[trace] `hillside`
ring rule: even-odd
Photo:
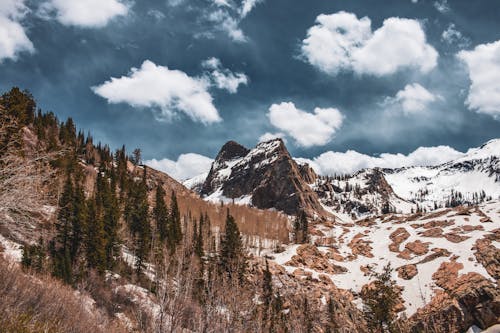
[[[498,176],[497,141],[492,141],[455,161],[436,167],[387,170],[368,169],[349,176],[326,177],[317,175],[310,167],[297,163],[289,154],[282,140],[270,140],[250,150],[232,141],[223,146],[207,175],[187,182],[202,193],[194,192],[164,173],[142,165],[139,149],[128,155],[124,147],[114,150],[77,130],[71,119],[61,122],[51,113],[36,112],[36,103],[30,94],[15,88],[0,97],[0,170],[4,187],[0,188],[0,273],[12,277],[9,288],[0,289],[0,299],[8,299],[9,312],[0,329],[15,327],[20,331],[84,331],[96,326],[105,331],[170,332],[367,332],[388,327],[403,332],[465,332],[472,327],[486,328],[497,323],[500,316],[499,270],[500,266],[500,202],[495,196]],[[61,303],[80,314],[81,325],[71,326],[71,314],[53,308],[49,297],[59,297]],[[429,197],[422,200],[402,191],[407,182],[428,188]],[[450,202],[452,184],[440,180],[453,174],[453,179],[467,185]],[[408,175],[423,170],[440,170],[425,181]],[[40,283],[45,296],[35,301],[29,284]],[[488,182],[484,195],[471,196],[472,200],[459,200]],[[383,325],[373,319],[374,311],[384,314]],[[12,288],[22,290],[20,299],[13,297]],[[47,326],[51,321],[58,321],[58,326]]]

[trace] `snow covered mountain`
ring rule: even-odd
[[[471,149],[460,158],[440,165],[422,167],[418,166],[395,169],[364,169],[352,175],[334,176],[319,176],[306,164],[292,159],[281,139],[276,139],[258,144],[254,149],[250,150],[232,141],[225,144],[216,158],[208,175],[201,175],[187,181],[183,184],[203,195],[206,201],[232,201],[236,203],[252,205],[261,208],[273,208],[292,214],[302,209],[309,211],[309,215],[326,216],[331,214],[344,219],[354,219],[388,213],[409,213],[424,210],[428,211],[443,207],[452,207],[464,204],[475,204],[494,199],[500,198],[500,139],[492,140],[478,148]]]
[[[309,215],[326,213],[319,202],[317,195],[309,185],[315,181],[316,175],[307,165],[298,165],[290,155],[281,139],[276,139],[270,141],[259,143],[255,148],[250,150],[231,140],[223,146],[212,165],[211,169],[200,191],[202,196],[209,201],[232,201],[236,203],[252,205],[263,209],[274,208],[291,215],[296,213],[300,210],[306,211]]]
[[[460,204],[473,204],[500,198],[500,139],[493,139],[478,148],[470,149],[464,156],[456,160],[436,166],[426,167],[413,167],[397,169],[383,169],[384,176],[397,195],[406,200],[412,201],[427,209],[432,209],[436,206],[440,207],[447,206],[456,206]]]

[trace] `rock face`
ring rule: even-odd
[[[316,194],[308,184],[316,179],[316,175],[312,169],[306,165],[299,166],[290,155],[281,139],[275,139],[267,142],[259,143],[254,149],[249,150],[233,141],[226,143],[222,148],[213,164],[208,176],[202,188],[201,194],[206,197],[216,199],[221,196],[226,199],[233,199],[246,198],[246,202],[263,209],[274,208],[292,215],[303,209],[309,216],[316,214],[320,215],[325,214]]]
[[[436,328],[442,329],[438,332],[465,332],[472,324],[484,329],[496,324],[500,315],[500,292],[495,285],[477,273],[468,273],[443,284],[445,291],[438,292],[431,302],[410,318],[411,325],[410,332],[437,332]],[[445,266],[442,271],[447,270]]]

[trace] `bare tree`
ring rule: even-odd
[[[15,120],[7,116],[0,117],[0,141],[4,143],[0,148],[0,213],[9,214],[11,217],[29,219],[33,217],[33,212],[40,212],[47,201],[47,186],[56,171],[50,166],[50,162],[65,153],[64,151],[50,152],[40,152],[41,150],[35,150],[28,153],[18,147],[24,147],[22,134],[24,130],[20,129],[15,135],[11,135],[17,127]]]

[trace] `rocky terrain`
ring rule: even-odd
[[[228,202],[233,201],[242,204],[250,204],[255,207],[263,209],[274,208],[292,216],[301,210],[306,211],[310,216],[326,214],[319,202],[317,194],[310,188],[309,184],[315,181],[316,174],[306,165],[299,165],[291,158],[281,138],[258,144],[255,148],[250,150],[232,141],[225,144],[219,152],[201,189],[201,194],[206,200],[214,202],[224,201]]]

